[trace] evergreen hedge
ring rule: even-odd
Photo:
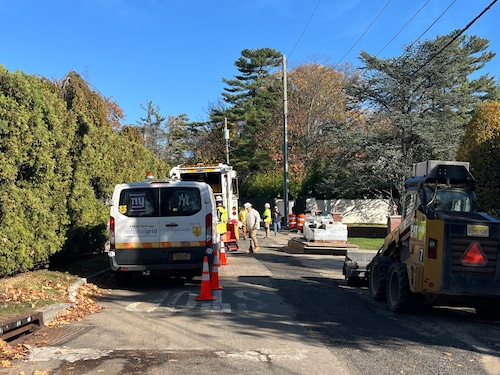
[[[106,204],[116,183],[143,180],[146,170],[152,170],[159,176],[167,176],[169,166],[157,159],[141,145],[113,128],[109,120],[110,112],[108,101],[98,93],[90,89],[77,73],[71,71],[61,83],[20,72],[10,72],[0,65],[0,277],[36,268],[49,262],[55,254],[60,258],[101,251],[107,239],[107,223],[109,219],[109,209]]]

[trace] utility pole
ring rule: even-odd
[[[229,165],[229,132],[227,126],[227,119],[225,116],[224,121],[224,133],[226,152],[226,164]]]
[[[284,186],[284,213],[285,223],[287,223],[288,217],[289,200],[288,193],[289,189],[288,188],[288,146],[287,113],[287,86],[286,63],[286,57],[284,54],[282,57],[283,85],[283,104],[284,134],[283,155],[284,161],[283,159],[284,166],[283,170]]]

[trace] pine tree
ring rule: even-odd
[[[146,107],[141,104],[141,108],[145,110],[147,113],[146,117],[141,117],[140,121],[138,121],[138,125],[142,126],[144,141],[144,146],[153,153],[154,156],[162,160],[165,156],[166,134],[164,121],[167,119],[160,114],[160,108],[151,101],[149,101]]]
[[[279,88],[282,82],[271,73],[280,66],[282,57],[281,53],[271,48],[264,48],[254,50],[246,49],[241,52],[241,57],[234,63],[240,73],[233,79],[222,79],[226,86],[222,95],[229,108],[223,112],[213,112],[211,118],[214,123],[218,123],[222,125],[223,117],[227,118],[229,125],[233,127],[232,132],[237,138],[234,143],[235,147],[232,153],[232,162],[237,168],[241,176],[246,176],[251,172],[257,172],[272,167],[273,163],[268,154],[260,146],[260,142],[266,137],[269,128],[275,126],[274,112],[281,107],[281,94]]]
[[[480,69],[496,55],[485,50],[490,46],[488,40],[473,36],[460,35],[457,31],[445,36],[442,36],[406,47],[401,57],[380,59],[362,51],[360,58],[364,65],[360,77],[352,81],[347,92],[355,100],[355,104],[367,112],[363,125],[353,130],[364,138],[353,144],[361,146],[356,153],[346,142],[347,153],[356,159],[357,164],[361,167],[355,174],[359,177],[359,171],[364,171],[367,182],[373,182],[371,175],[375,173],[400,191],[403,181],[409,174],[413,163],[430,159],[453,160],[469,117],[476,104],[495,92],[496,88],[493,78],[486,74],[471,79],[471,75]]]

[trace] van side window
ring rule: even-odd
[[[161,189],[161,216],[187,216],[195,214],[201,210],[201,198],[199,189],[191,187],[170,187]]]
[[[119,211],[126,216],[131,217],[159,217],[159,194],[158,189],[128,189],[122,191],[120,195],[119,206]]]

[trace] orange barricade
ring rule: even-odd
[[[305,222],[305,215],[306,214],[302,213],[298,215],[297,226],[297,230],[299,231],[303,231],[304,226]]]
[[[231,221],[227,223],[227,232],[226,232],[224,240],[226,244],[227,249],[230,251],[237,251],[239,248],[237,241],[239,237],[238,227],[238,223],[237,220],[231,220]]]
[[[288,216],[288,227],[291,228],[296,228],[296,215],[294,213],[290,213]]]

